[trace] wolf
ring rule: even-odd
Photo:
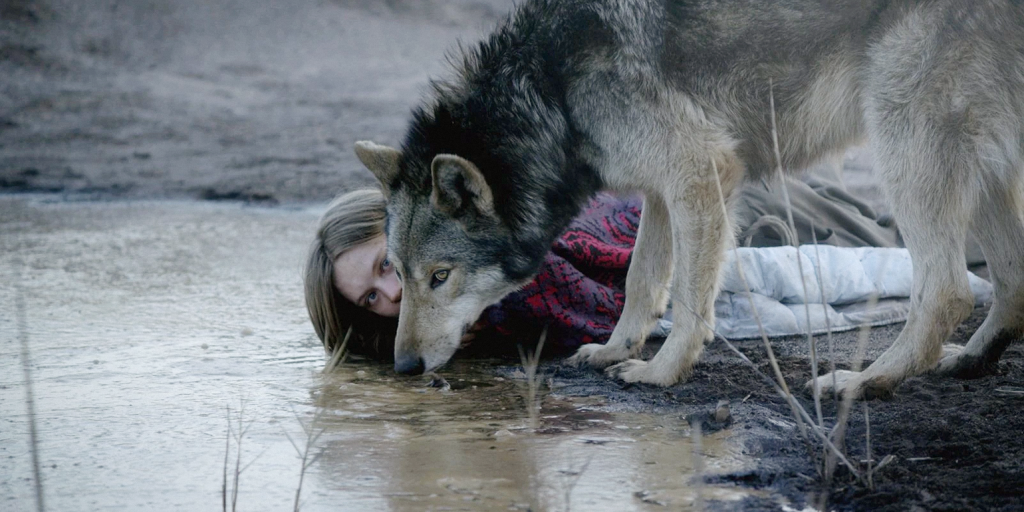
[[[363,141],[354,146],[359,159],[379,180],[388,199],[387,242],[403,283],[403,298],[395,349],[395,370],[408,375],[438,368],[453,355],[463,334],[486,307],[531,280],[552,242],[593,194],[602,189],[643,193],[645,205],[628,272],[624,310],[607,345],[585,345],[571,358],[621,380],[667,386],[687,376],[712,335],[719,271],[733,232],[727,205],[734,189],[745,180],[771,180],[783,169],[801,169],[865,140],[872,145],[880,180],[914,263],[911,307],[905,327],[889,349],[862,372],[839,371],[808,383],[859,396],[890,391],[904,379],[933,369],[965,378],[990,373],[1007,345],[1024,333],[1024,3],[1018,0],[775,0],[526,0],[483,41],[451,56],[453,72],[433,84],[413,116],[400,149]],[[965,347],[943,344],[973,309],[962,247],[970,229],[983,247],[996,294],[987,318]],[[651,361],[635,359],[671,297],[675,326]]]

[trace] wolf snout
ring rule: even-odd
[[[417,354],[396,355],[394,368],[397,373],[405,375],[418,375],[424,373],[425,367],[424,359]]]

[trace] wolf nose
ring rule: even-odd
[[[407,375],[415,375],[422,374],[425,369],[425,364],[422,358],[418,356],[401,356],[396,358],[394,368],[397,373]]]

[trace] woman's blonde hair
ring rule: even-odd
[[[308,257],[304,275],[305,303],[316,333],[322,342],[333,366],[348,352],[379,359],[393,358],[393,343],[398,320],[380,316],[345,299],[334,286],[334,262],[342,253],[384,234],[386,200],[379,189],[368,188],[351,191],[334,199],[321,218]]]

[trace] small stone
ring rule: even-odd
[[[442,377],[436,374],[431,374],[431,379],[426,386],[434,388],[438,388],[442,391],[450,391],[451,387],[449,383]]]
[[[716,422],[724,424],[732,420],[731,412],[728,400],[720,400],[717,405],[715,411],[714,418]]]
[[[204,343],[201,346],[202,349],[205,350],[209,348],[208,344]]]
[[[506,429],[496,431],[493,435],[497,440],[503,440],[515,437],[515,434]]]
[[[254,331],[250,328],[246,327],[241,330],[241,335],[244,336],[250,336],[254,334]]]

